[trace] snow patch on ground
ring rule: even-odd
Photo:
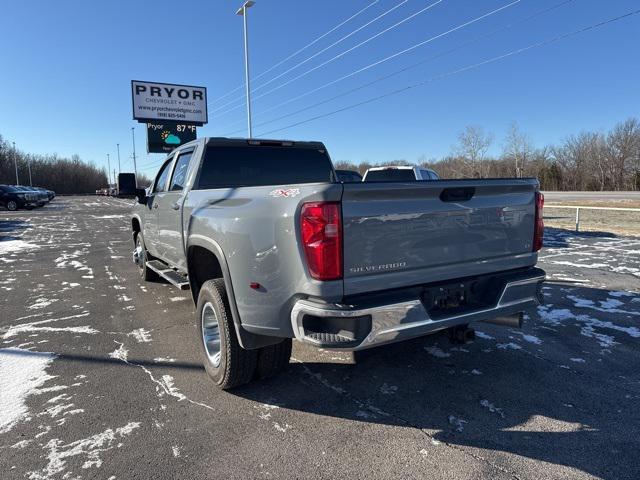
[[[448,417],[448,421],[450,425],[454,426],[456,431],[461,433],[464,429],[464,424],[469,423],[465,420],[451,415]]]
[[[124,344],[116,341],[119,345],[118,349],[114,350],[114,351],[109,353],[109,357],[120,360],[125,361],[128,359],[128,350],[124,348]]]
[[[61,439],[51,439],[44,447],[48,452],[47,456],[48,464],[41,470],[28,472],[29,478],[33,480],[42,480],[49,479],[53,477],[66,469],[66,465],[67,459],[77,456],[84,457],[83,469],[98,468],[102,466],[101,453],[114,448],[121,448],[123,445],[119,440],[129,435],[140,426],[140,422],[130,422],[126,425],[118,428],[114,430],[110,428],[98,434],[66,444]]]
[[[394,385],[390,385],[385,382],[380,388],[380,392],[385,395],[392,395],[397,393],[398,389],[398,387]]]
[[[0,242],[0,255],[19,252],[25,250],[40,248],[38,245],[21,240],[5,240]]]
[[[139,343],[148,343],[152,341],[150,335],[150,331],[147,330],[143,328],[139,328],[127,334],[127,336],[132,336]]]
[[[27,308],[31,310],[36,309],[41,309],[46,307],[52,304],[53,303],[58,301],[58,299],[47,299],[43,297],[36,299],[34,304],[33,304],[28,307]]]
[[[486,339],[487,340],[492,340],[496,338],[484,332],[477,330],[475,332],[475,336],[478,338]]]
[[[505,415],[502,409],[497,407],[485,399],[481,400],[480,401],[480,405],[485,408],[489,410],[491,413],[495,413],[499,415],[503,418],[505,418]]]
[[[631,315],[639,315],[635,312],[617,309],[617,307],[624,305],[624,303],[616,299],[610,298],[606,300],[598,302],[599,306],[596,305],[594,301],[573,295],[567,295],[566,298],[574,302],[575,307],[580,308],[586,308],[606,313],[621,313]]]
[[[20,421],[29,417],[28,410],[25,402],[27,397],[36,393],[39,387],[54,377],[46,373],[46,369],[56,357],[54,353],[42,352],[35,352],[14,348],[0,349],[0,385],[2,389],[2,395],[0,395],[0,433],[7,433]]]
[[[524,341],[528,342],[529,343],[538,345],[542,344],[542,341],[537,337],[533,335],[529,334],[525,334],[524,332],[516,331],[513,333],[520,335]]]
[[[425,352],[426,351],[433,356],[437,358],[447,358],[451,356],[451,354],[443,351],[443,350],[436,346],[433,346],[429,347],[424,347]]]

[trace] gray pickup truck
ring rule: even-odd
[[[135,249],[132,257],[145,281],[160,276],[180,288],[190,289],[196,306],[198,339],[206,371],[220,388],[229,388],[277,373],[289,364],[292,338],[317,347],[354,351],[446,330],[461,342],[473,332],[467,325],[481,320],[518,327],[524,311],[540,303],[544,271],[535,267],[543,233],[542,215],[543,199],[535,179],[440,180],[435,181],[339,183],[325,146],[321,143],[213,138],[202,138],[181,146],[165,159],[149,191],[139,190],[131,221]]]

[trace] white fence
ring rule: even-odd
[[[579,233],[580,217],[580,210],[600,210],[619,211],[640,212],[640,208],[609,207],[580,206],[570,205],[557,205],[549,204],[544,206],[545,208],[564,209],[576,209],[575,218],[575,231]]]

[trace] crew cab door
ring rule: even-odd
[[[158,236],[158,210],[162,199],[162,195],[166,192],[168,180],[174,156],[171,156],[165,160],[156,177],[146,205],[146,209],[143,218],[143,233],[146,249],[154,256],[162,258],[162,254],[160,242]]]
[[[163,192],[159,199],[158,218],[158,240],[161,252],[161,258],[168,263],[181,269],[186,267],[183,242],[183,209],[186,181],[188,177],[189,166],[194,152],[194,148],[178,151],[166,192]]]

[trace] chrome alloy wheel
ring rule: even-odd
[[[215,368],[219,367],[221,359],[221,349],[219,325],[215,310],[210,302],[206,302],[202,310],[202,316],[201,320],[202,330],[202,340],[208,357]]]
[[[144,266],[145,258],[145,253],[139,237],[138,237],[136,241],[136,246],[133,252],[133,260],[136,265],[142,270]]]

